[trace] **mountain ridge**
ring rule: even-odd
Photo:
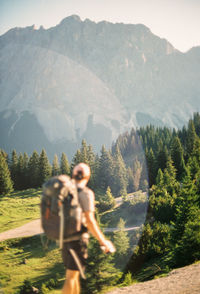
[[[141,24],[132,24],[112,23],[104,21],[96,23],[86,18],[83,22],[77,14],[63,19],[59,24],[51,28],[45,29],[41,27],[36,30],[33,26],[12,29],[0,37],[0,86],[1,92],[0,99],[1,103],[0,112],[7,110],[22,112],[25,105],[23,101],[30,100],[32,104],[38,103],[38,113],[28,108],[23,110],[34,114],[37,121],[47,136],[50,143],[57,140],[67,140],[79,145],[81,138],[86,137],[99,151],[100,145],[105,143],[108,147],[119,133],[131,128],[153,123],[159,126],[167,125],[171,127],[179,128],[184,125],[194,112],[200,111],[200,88],[199,84],[200,72],[198,65],[200,58],[200,47],[191,48],[188,52],[183,53],[174,48],[168,41],[155,35],[145,26]],[[40,87],[40,102],[49,100],[48,104],[59,114],[55,116],[49,112],[48,122],[44,122],[44,115],[39,115],[41,107],[35,94]],[[61,135],[68,123],[62,121],[63,115],[69,117],[71,122],[68,128],[72,135]],[[78,109],[69,116],[70,110],[73,105],[72,100],[76,103],[85,118],[79,119]],[[48,92],[49,97],[54,94],[55,104],[52,99],[44,95]],[[12,100],[13,107],[8,105],[8,99]],[[71,107],[67,109],[63,106],[66,102]],[[18,93],[26,93],[26,98],[21,94],[21,101]],[[47,69],[42,72],[38,69],[42,67]],[[1,93],[10,92],[9,97]],[[15,49],[17,45],[21,46],[21,50]],[[44,58],[39,58],[42,51]],[[81,101],[80,96],[86,97]],[[109,106],[105,111],[104,105]],[[61,112],[62,106],[65,112]],[[14,107],[14,98],[16,102]],[[21,60],[21,64],[17,61]]]

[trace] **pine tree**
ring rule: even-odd
[[[112,187],[112,190],[114,194],[120,196],[118,195],[126,194],[127,192],[128,179],[127,178],[127,172],[125,164],[120,151],[119,147],[117,145],[116,150],[114,156],[114,176],[113,181],[114,183]]]
[[[33,151],[33,152],[29,160],[28,165],[28,173],[29,183],[29,187],[34,188],[36,188],[40,186],[39,176],[39,156],[37,152],[38,151]]]
[[[109,210],[115,207],[116,203],[114,198],[111,192],[111,190],[109,186],[108,186],[105,194],[100,196],[99,199],[99,203],[98,208],[100,212],[102,212],[108,210]]]
[[[121,217],[120,219],[117,226],[118,231],[114,232],[113,242],[116,248],[115,258],[117,266],[120,267],[120,265],[125,266],[126,262],[126,258],[128,258],[128,256],[127,256],[130,245],[129,244],[130,240],[129,239],[128,234],[125,230],[125,222]]]
[[[195,128],[196,133],[200,138],[200,114],[198,113],[194,113],[193,120]]]
[[[199,208],[200,198],[198,192],[197,187],[194,181],[192,180],[190,175],[188,174],[183,181],[179,197],[177,198],[176,205],[176,218],[173,224],[172,231],[172,238],[171,238],[173,246],[173,260],[177,266],[181,266],[195,261],[197,256],[199,258],[200,247],[199,220],[200,206]]]
[[[24,177],[23,189],[26,189],[30,187],[29,177],[28,170],[28,166],[29,158],[27,153],[25,152],[23,155],[23,179]]]
[[[14,150],[13,149],[12,154],[10,165],[10,168],[11,178],[13,182],[14,188],[15,190],[17,186],[17,172],[18,160],[18,156],[16,150]]]
[[[106,191],[107,187],[110,186],[111,188],[112,184],[114,171],[113,170],[113,160],[112,156],[110,152],[106,150],[105,146],[103,144],[101,151],[101,155],[99,159],[99,164],[98,183],[98,187],[104,191]]]
[[[134,180],[133,172],[131,168],[129,166],[127,169],[127,177],[128,181],[127,192],[130,193],[136,191],[135,189]]]
[[[141,176],[142,168],[140,161],[136,158],[134,161],[133,166],[133,174],[134,186],[134,190],[132,191],[137,191],[139,190],[140,180]]]
[[[60,164],[60,168],[61,174],[71,175],[70,174],[70,165],[67,157],[65,153],[62,153],[61,158]]]
[[[156,185],[162,187],[163,187],[164,182],[164,178],[163,173],[161,169],[159,169],[158,172],[156,179]]]
[[[24,188],[24,162],[22,153],[19,154],[19,155],[17,167],[17,178],[16,189],[21,190],[25,189]]]
[[[149,185],[150,187],[155,183],[156,175],[157,175],[156,173],[156,169],[157,169],[155,156],[153,151],[152,148],[151,148],[149,152],[148,152],[146,156],[147,158],[148,174],[149,181]]]
[[[168,159],[169,158],[168,151],[166,146],[162,146],[164,145],[162,143],[160,146],[159,144],[159,148],[158,152],[157,157],[158,170],[160,168],[163,172],[165,168],[166,168]]]
[[[78,164],[82,162],[82,158],[80,149],[78,149],[75,154],[73,158],[72,157],[71,168],[71,174],[73,169],[73,168]]]
[[[95,155],[93,151],[92,145],[89,145],[87,148],[87,157],[88,165],[90,166],[91,172],[91,176],[89,181],[88,186],[93,189],[95,188],[95,183],[97,171],[96,168],[96,159]]]
[[[198,176],[197,176],[199,172],[200,168],[200,139],[198,138],[197,138],[194,145],[193,152],[187,157],[189,157],[187,165],[187,169],[188,168],[192,178],[198,180]]]
[[[171,150],[171,155],[176,171],[177,180],[181,180],[184,175],[185,175],[186,171],[186,169],[183,154],[183,149],[181,145],[180,139],[176,136],[175,136],[172,141]]]
[[[89,256],[87,264],[87,273],[86,271],[87,282],[83,284],[83,291],[84,293],[97,294],[104,288],[114,285],[119,277],[119,271],[114,267],[113,260],[113,255],[109,254],[109,256],[102,252],[97,241],[95,239],[91,239],[90,241],[89,248]]]
[[[141,173],[140,182],[139,189],[141,189],[143,191],[147,192],[149,188],[149,185],[148,174],[146,160],[143,160],[142,165],[142,169]]]
[[[60,174],[60,169],[59,164],[58,157],[55,153],[52,166],[52,176],[56,176]]]
[[[171,158],[172,157],[170,157],[167,163],[167,166],[165,170],[164,169],[163,178],[164,184],[167,190],[170,195],[173,195],[179,185],[177,182],[176,177],[176,170],[174,166],[174,164]]]
[[[39,186],[43,186],[42,185],[48,178],[50,178],[50,177],[52,173],[52,169],[50,164],[45,150],[43,149],[40,155],[39,162]]]
[[[5,195],[11,193],[13,190],[13,184],[11,178],[10,173],[6,159],[2,151],[0,151],[0,193],[1,195]]]
[[[87,164],[89,164],[88,148],[86,141],[86,140],[83,139],[82,142],[80,151],[81,153],[81,162],[83,162]]]
[[[193,121],[191,120],[189,120],[187,133],[186,142],[186,146],[187,156],[189,156],[193,152],[195,145],[195,143],[197,139],[197,137]]]

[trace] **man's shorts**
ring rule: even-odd
[[[62,257],[65,268],[67,269],[79,271],[79,265],[70,251],[71,248],[74,251],[76,256],[77,256],[80,263],[83,271],[85,270],[86,263],[88,255],[88,248],[87,250],[89,240],[87,239],[89,238],[82,238],[81,240],[73,241],[64,243],[62,250]]]

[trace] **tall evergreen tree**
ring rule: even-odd
[[[177,188],[177,184],[178,184],[176,180],[176,170],[174,166],[174,164],[171,158],[172,157],[170,157],[167,163],[167,166],[165,170],[164,169],[163,178],[164,184],[167,190],[172,196],[174,192],[175,192]]]
[[[114,156],[114,176],[113,181],[114,183],[112,187],[112,190],[115,195],[122,195],[127,193],[128,180],[127,177],[127,170],[123,159],[119,148],[117,145],[116,150]]]
[[[149,183],[150,188],[155,182],[157,173],[156,174],[156,169],[157,169],[155,156],[153,151],[152,148],[151,148],[149,152],[148,152],[146,156],[147,158],[148,173]]]
[[[104,211],[109,210],[115,207],[116,203],[114,198],[111,192],[111,190],[109,186],[108,187],[105,194],[104,195],[100,195],[98,200],[99,200],[98,208],[99,212],[103,212]]]
[[[193,149],[194,151],[195,144],[197,137],[193,121],[191,120],[189,120],[187,134],[186,143],[187,159],[191,153],[192,155]]]
[[[95,182],[97,173],[96,166],[96,159],[95,155],[93,151],[92,145],[88,145],[90,146],[87,146],[87,161],[89,162],[87,162],[90,167],[91,171],[91,176],[88,184],[90,188],[94,189],[95,187],[96,182],[95,184]]]
[[[70,174],[70,165],[67,157],[65,153],[62,153],[60,163],[60,168],[61,174],[71,175]]]
[[[24,179],[23,188],[26,189],[30,187],[29,184],[30,186],[29,177],[28,166],[29,158],[27,153],[25,152],[23,155],[23,177]]]
[[[18,156],[16,150],[13,150],[12,153],[10,164],[10,168],[11,178],[13,182],[14,188],[15,190],[17,187],[17,172],[18,160]]]
[[[72,157],[71,168],[71,174],[72,172],[72,171],[74,167],[75,166],[79,163],[83,162],[82,161],[82,158],[80,149],[78,149],[75,154],[73,158]]]
[[[50,177],[52,173],[52,168],[50,164],[45,150],[43,149],[40,155],[39,160],[39,186],[43,186],[42,185],[48,178],[50,178]]]
[[[101,150],[101,154],[99,160],[99,166],[98,183],[98,187],[102,189],[103,191],[107,191],[106,190],[109,185],[111,188],[112,184],[113,176],[114,172],[113,167],[113,160],[112,156],[110,152],[106,150],[105,146],[103,145]]]
[[[134,181],[134,177],[132,169],[129,167],[127,169],[127,177],[128,181],[127,192],[130,193],[136,191]]]
[[[125,222],[121,217],[120,219],[117,226],[118,231],[114,232],[113,242],[116,248],[115,258],[117,267],[124,266],[127,262],[129,260],[125,260],[129,257],[127,256],[130,244],[129,245],[130,240],[129,239],[128,234],[125,230]],[[123,269],[122,267],[121,269]]]
[[[173,224],[172,237],[172,242],[175,248],[174,255],[175,260],[177,265],[185,265],[184,261],[187,257],[185,254],[187,250],[187,255],[191,257],[191,255],[196,248],[192,248],[191,245],[197,244],[199,250],[200,248],[200,235],[198,234],[199,226],[195,223],[197,215],[199,215],[200,209],[199,205],[200,201],[200,197],[197,192],[198,191],[195,182],[192,180],[190,175],[188,174],[183,181],[179,197],[177,197],[176,206],[176,218]],[[189,227],[193,227],[193,231],[191,235]],[[194,259],[189,261],[193,263]],[[183,243],[187,240],[187,244]],[[191,243],[188,247],[188,242]]]
[[[157,166],[158,170],[160,168],[163,172],[165,168],[166,168],[168,159],[169,157],[168,151],[166,146],[162,146],[164,145],[163,144],[159,145],[159,147],[157,157]]]
[[[161,169],[159,169],[158,172],[156,179],[156,185],[162,187],[163,187],[164,182],[164,178],[163,173]]]
[[[88,148],[85,138],[84,140],[83,138],[80,151],[81,153],[81,162],[83,162],[87,164],[89,164]]]
[[[6,159],[2,151],[0,151],[0,193],[1,195],[5,195],[11,193],[13,190],[13,184],[11,178],[10,173]]]
[[[39,171],[39,155],[36,150],[34,150],[29,160],[28,165],[28,170],[29,186],[32,188],[36,188],[40,186],[39,176],[40,178]]]
[[[56,176],[60,174],[60,169],[59,164],[58,157],[55,153],[52,166],[52,176]]]
[[[104,288],[114,285],[119,277],[119,271],[114,267],[113,260],[113,255],[107,255],[103,253],[99,246],[98,242],[94,239],[91,239],[89,246],[89,254],[86,271],[87,281],[83,286],[84,293],[97,294]]]
[[[194,113],[193,120],[195,128],[196,133],[200,138],[200,114],[198,113]]]
[[[181,145],[180,139],[176,136],[175,136],[172,141],[171,148],[171,155],[176,171],[177,180],[181,180],[184,175],[185,175],[186,171],[186,169],[183,154],[183,149]]]
[[[139,190],[140,180],[142,171],[142,167],[140,162],[137,158],[134,160],[133,167],[133,174],[134,186],[134,190],[132,191],[136,191]]]
[[[17,181],[16,188],[19,190],[23,190],[24,188],[24,159],[22,153],[19,154],[19,155],[17,167]]]

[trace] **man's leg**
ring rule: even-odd
[[[65,294],[80,294],[80,286],[79,275],[80,277],[79,271],[71,270],[67,269],[66,274],[66,278],[62,293]]]

